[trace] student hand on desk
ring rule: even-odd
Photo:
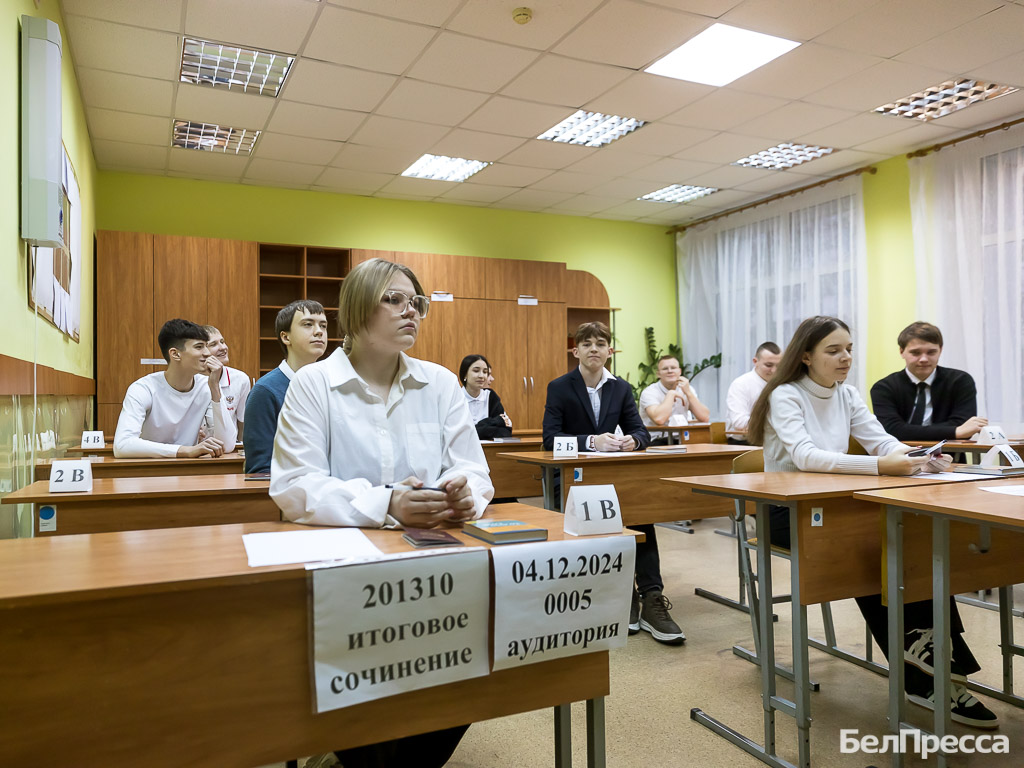
[[[177,457],[183,457],[194,458],[206,455],[217,457],[221,456],[225,451],[224,445],[219,439],[212,437],[208,437],[203,439],[193,446],[182,446],[178,448]]]
[[[926,455],[918,456],[909,456],[908,453],[916,449],[910,446],[902,445],[890,454],[878,458],[878,471],[880,475],[907,476],[915,474],[925,470],[926,465],[931,461],[938,461]]]
[[[628,436],[618,437],[611,433],[605,433],[594,436],[594,446],[597,451],[605,452],[624,451],[630,451],[635,449],[636,443],[632,436]]]
[[[423,528],[432,528],[446,521],[459,521],[471,518],[474,513],[474,503],[465,476],[460,476],[445,483],[442,490],[424,489],[422,481],[412,476],[393,488],[388,513],[406,527]]]
[[[955,435],[957,439],[966,439],[971,437],[982,429],[983,427],[988,425],[988,419],[981,417],[975,416],[968,419],[955,430]]]

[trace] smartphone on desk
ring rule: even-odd
[[[416,548],[450,546],[463,546],[464,543],[446,531],[433,529],[406,529],[402,537]]]
[[[930,447],[922,447],[908,452],[907,456],[914,457],[918,457],[927,455],[936,458],[942,455],[942,448],[947,441],[943,440]]]

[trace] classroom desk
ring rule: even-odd
[[[113,442],[107,442],[101,447],[82,448],[79,446],[73,446],[66,449],[71,458],[77,458],[83,455],[92,456],[113,456]]]
[[[509,454],[541,450],[543,440],[539,437],[523,437],[518,443],[481,441],[482,446],[490,471],[490,477],[495,489],[494,498],[517,498],[539,496],[543,494],[541,472],[531,467],[523,465],[513,459],[508,458]]]
[[[0,766],[43,764],[102,768],[143,764],[160,767],[251,767],[547,707],[556,707],[556,765],[571,768],[568,702],[588,701],[588,766],[604,766],[603,697],[610,693],[607,651],[544,662],[314,715],[309,664],[308,573],[302,565],[249,568],[241,538],[242,533],[307,528],[291,524],[265,523],[0,541],[0,605],[9,631],[0,633],[0,655],[10,662],[0,666],[0,711],[11,715],[0,720]],[[561,518],[543,510],[517,505],[511,515],[550,528],[549,540],[563,539]],[[409,550],[398,531],[366,530],[367,535],[385,552]],[[456,536],[477,546],[487,546],[453,529]],[[496,516],[508,517],[510,505],[498,505]]]
[[[686,453],[647,453],[642,451],[600,456],[581,452],[576,459],[555,459],[550,451],[508,453],[503,455],[516,461],[541,467],[544,474],[545,508],[555,510],[564,509],[569,490],[574,485],[614,484],[625,524],[630,525],[727,516],[733,512],[733,505],[729,501],[704,498],[666,486],[658,480],[663,477],[717,474],[730,470],[733,458],[751,450],[750,446],[735,446],[704,443],[689,446]],[[554,472],[562,467],[561,500],[554,497]],[[574,468],[582,468],[583,476],[581,483],[574,482]]]
[[[107,532],[249,522],[280,521],[280,511],[268,494],[269,480],[246,481],[243,474],[190,475],[189,476],[94,478],[92,492],[50,494],[47,481],[38,481],[0,498],[0,503],[11,504],[31,503],[37,506],[33,527],[36,536]],[[38,505],[53,505],[57,511],[57,530],[52,532],[39,530]]]
[[[776,753],[776,712],[787,714],[796,719],[798,767],[810,767],[810,696],[808,651],[810,646],[873,670],[878,666],[840,650],[831,636],[824,644],[807,638],[807,605],[880,593],[882,589],[881,568],[882,550],[879,503],[854,499],[857,492],[899,487],[935,485],[945,481],[931,476],[898,477],[791,472],[769,473],[764,472],[697,477],[664,478],[686,490],[756,504],[758,608],[756,642],[761,673],[764,728],[763,745],[697,708],[691,709],[691,718],[768,765],[783,768],[794,766]],[[771,562],[768,505],[788,506],[791,526],[791,591],[794,702],[777,694],[771,577]],[[811,526],[812,509],[822,511],[822,526]]]
[[[206,456],[197,458],[161,458],[119,459],[107,454],[90,459],[94,478],[107,477],[147,477],[180,475],[184,476],[212,474],[235,474],[244,472],[244,456],[238,453],[230,453],[217,457]],[[36,480],[49,480],[51,463],[58,460],[47,459],[36,464]]]
[[[1003,668],[1003,690],[972,683],[968,687],[1022,707],[1024,698],[1013,694],[1013,658],[1024,655],[1024,647],[1016,644],[1013,637],[1011,585],[1024,581],[1024,563],[1019,555],[1024,547],[1024,506],[1019,498],[988,492],[983,488],[1024,485],[1020,477],[995,480],[920,488],[901,488],[855,494],[856,499],[883,504],[886,520],[886,564],[890,646],[903,640],[903,602],[927,599],[934,594],[942,598],[933,601],[935,649],[935,675],[936,701],[945,703],[935,709],[932,732],[940,738],[950,732],[949,681],[951,651],[949,594],[991,587],[1000,587],[1000,640]],[[890,674],[889,722],[892,733],[915,727],[906,723],[902,664],[897,674]],[[902,766],[902,756],[894,755],[892,766]],[[945,756],[937,754],[938,766],[946,765]]]
[[[704,443],[711,443],[710,422],[696,422],[685,426],[653,426],[648,428],[651,433],[667,433],[671,443],[677,444]]]
[[[994,446],[990,445],[980,445],[969,440],[946,441],[942,449],[944,453],[964,453],[970,455],[978,460]],[[1008,444],[1020,455],[1024,457],[1024,441],[1019,438],[1012,438]],[[934,445],[937,441],[904,441],[908,445],[922,447]]]

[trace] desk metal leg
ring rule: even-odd
[[[605,703],[603,697],[593,699],[587,700],[586,704],[587,726],[587,768],[606,768],[605,735]]]
[[[542,484],[545,509],[552,511],[560,511],[560,499],[555,499],[555,484],[554,480],[555,474],[555,467],[545,465],[543,467]]]
[[[950,527],[949,518],[942,516],[932,516],[933,551],[932,556],[932,580],[934,639],[934,735],[941,741],[951,730],[950,696],[951,690],[950,672],[951,652],[950,619],[950,577],[949,573]],[[946,768],[946,757],[941,750],[936,755],[938,768]]]
[[[572,768],[571,712],[571,704],[555,705],[554,710],[555,768]]]
[[[904,698],[905,675],[901,656],[904,645],[904,632],[903,609],[904,605],[903,534],[902,509],[885,505],[887,546],[888,645],[890,649],[890,659],[897,659],[889,668],[889,727],[891,732],[898,735],[904,724],[906,704]],[[891,768],[903,768],[903,755],[898,749],[891,752]]]
[[[810,768],[810,691],[808,685],[809,669],[807,618],[807,609],[800,599],[799,558],[800,546],[797,507],[794,503],[789,509],[791,537],[791,574],[792,636],[794,679],[795,716],[798,732],[798,765],[802,768]]]

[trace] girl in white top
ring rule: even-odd
[[[898,475],[944,471],[952,460],[945,454],[936,459],[910,456],[912,449],[887,433],[866,406],[857,389],[845,383],[852,363],[852,341],[848,326],[837,318],[818,316],[803,321],[786,348],[777,371],[756,402],[751,415],[748,433],[750,443],[764,445],[765,472],[798,471]],[[906,689],[910,701],[932,709],[934,647],[931,600],[905,604],[905,645]],[[952,718],[959,722],[979,728],[995,728],[997,717],[959,683],[981,668],[962,637],[964,629],[954,602],[951,611],[953,659]],[[888,659],[888,615],[879,595],[856,599],[875,640]],[[778,506],[771,513],[771,544],[788,548],[790,541],[789,510]],[[851,436],[866,450],[869,455],[848,455]]]
[[[472,420],[475,425],[478,436],[482,439],[512,436],[512,423],[505,411],[498,394],[489,388],[493,380],[490,363],[483,355],[473,354],[465,357],[460,364],[459,377],[464,387],[464,393]]]

